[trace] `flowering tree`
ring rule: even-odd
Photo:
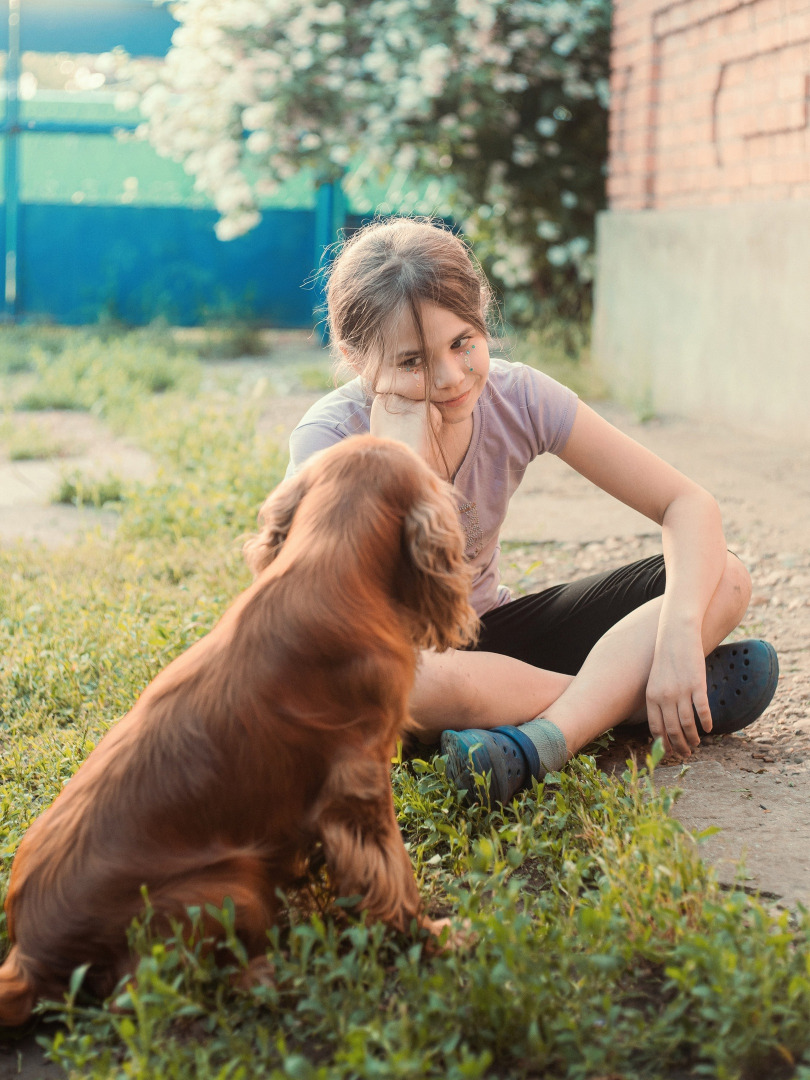
[[[452,216],[460,224],[494,281],[502,287],[511,318],[532,318],[539,300],[553,297],[556,310],[577,315],[588,302],[595,212],[603,203],[610,0],[179,0],[173,11],[181,24],[163,66],[141,80],[145,133],[160,153],[181,160],[221,213],[216,233],[224,240],[249,230],[259,221],[261,199],[306,166],[325,180],[342,178],[348,164],[381,173],[404,168],[414,176],[447,178],[439,204],[431,191],[399,209]]]

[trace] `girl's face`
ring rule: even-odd
[[[490,361],[487,338],[481,332],[454,313],[425,301],[420,308],[424,338],[428,353],[428,364],[420,353],[419,337],[410,311],[406,311],[392,324],[387,335],[388,344],[373,389],[380,394],[392,393],[413,400],[423,401],[425,397],[425,380],[429,379],[428,392],[429,401],[439,410],[444,423],[453,424],[463,422],[471,416],[488,377]]]

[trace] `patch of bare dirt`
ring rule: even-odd
[[[53,501],[64,477],[77,474],[90,479],[102,480],[111,475],[127,480],[147,480],[154,470],[150,456],[129,440],[118,438],[97,418],[88,413],[50,410],[36,413],[12,413],[6,423],[5,437],[0,443],[0,543],[17,540],[38,542],[50,548],[74,541],[84,532],[97,527],[108,536],[114,531],[118,516],[112,511],[81,508]],[[14,459],[15,446],[17,453],[41,451],[46,456]]]

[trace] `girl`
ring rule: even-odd
[[[490,357],[487,318],[492,298],[486,279],[464,243],[443,225],[427,220],[403,218],[371,223],[348,240],[333,264],[327,286],[328,325],[333,345],[356,377],[312,406],[291,434],[290,476],[311,454],[343,438],[367,432],[404,441],[456,489],[473,575],[473,603],[482,621],[475,649],[422,654],[411,699],[412,716],[423,741],[440,740],[452,779],[473,793],[472,770],[491,773],[491,798],[504,802],[532,779],[559,768],[584,745],[623,720],[645,720],[668,752],[688,756],[704,734],[736,731],[757,719],[774,694],[778,670],[775,650],[766,642],[750,641],[717,647],[744,617],[751,591],[748,573],[726,548],[718,505],[711,495],[604,420],[561,384],[524,365]],[[514,600],[498,580],[498,535],[510,499],[531,459],[544,452],[553,452],[593,483],[663,526],[663,555]]]

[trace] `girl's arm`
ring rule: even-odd
[[[669,743],[668,732],[672,732],[678,746],[681,730],[692,747],[700,743],[693,716],[693,705],[706,732],[711,729],[701,632],[704,616],[725,568],[727,553],[718,502],[704,489],[606,421],[580,401],[570,437],[559,457],[602,489],[662,526],[666,576],[666,586],[647,693],[647,709],[651,733]]]

